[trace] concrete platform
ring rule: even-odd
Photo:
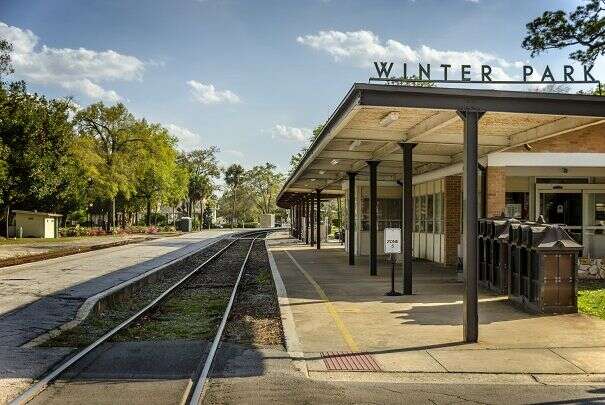
[[[414,262],[414,292],[412,296],[388,297],[384,295],[390,288],[390,268],[388,263],[379,263],[378,277],[370,277],[367,259],[360,258],[356,266],[349,266],[346,254],[340,244],[324,243],[320,251],[288,238],[284,233],[274,236],[268,242],[275,266],[287,294],[280,302],[289,352],[295,357],[303,357],[309,376],[323,379],[360,378],[380,381],[380,377],[368,377],[368,374],[384,374],[384,380],[390,380],[398,373],[402,379],[413,380],[427,376],[427,382],[441,377],[444,382],[462,382],[468,374],[479,375],[487,382],[536,383],[536,376],[556,376],[559,381],[605,383],[605,321],[581,314],[538,316],[523,312],[508,304],[505,297],[482,291],[480,295],[479,316],[480,324],[478,344],[465,344],[462,340],[462,283],[457,282],[454,270],[426,262]],[[322,357],[322,352],[365,352],[371,354],[381,368],[382,373],[370,372],[328,371]],[[401,280],[397,278],[395,288],[401,290]],[[409,373],[416,373],[412,379]]]

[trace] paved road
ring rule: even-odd
[[[203,247],[228,231],[212,230],[106,249],[0,269],[0,403],[13,396],[28,385],[30,381],[63,357],[70,350],[62,348],[24,348],[20,346],[37,337],[75,318],[78,309],[87,298],[179,257]]]

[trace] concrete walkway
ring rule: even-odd
[[[6,259],[20,258],[27,256],[38,255],[65,250],[85,249],[94,246],[108,245],[113,243],[117,244],[137,240],[142,241],[147,238],[158,238],[162,236],[142,234],[132,234],[130,235],[112,235],[89,237],[68,237],[56,239],[50,239],[26,238],[8,241],[4,240],[0,241],[0,263]]]
[[[572,382],[605,383],[605,321],[580,314],[545,316],[531,315],[516,309],[506,302],[506,298],[485,292],[480,293],[479,317],[480,321],[479,342],[475,344],[462,343],[462,301],[463,284],[457,282],[453,270],[425,262],[414,262],[414,296],[384,297],[390,286],[390,266],[380,262],[378,277],[370,277],[367,260],[359,260],[357,266],[347,266],[347,256],[340,245],[323,243],[321,252],[288,238],[283,232],[269,241],[270,250],[288,296],[280,302],[289,352],[295,356],[303,354],[309,376],[321,379],[362,379],[366,381],[460,382],[470,378],[475,382],[479,379],[488,383],[549,383]],[[366,352],[376,363],[381,371],[362,373],[346,370],[355,360],[346,360],[339,368],[337,352]],[[399,277],[396,281],[397,290],[402,288]]]
[[[208,245],[221,236],[233,232],[226,230],[210,230],[116,247],[0,269],[0,404],[16,395],[36,377],[45,371],[69,352],[69,348],[54,348],[22,347],[27,342],[74,319],[79,308],[88,298],[164,264]]]

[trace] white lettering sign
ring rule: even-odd
[[[480,70],[464,64],[455,67],[458,72],[454,74],[454,67],[450,64],[427,64],[418,63],[417,69],[404,62],[401,70],[394,70],[395,62],[374,61],[374,66],[378,77],[371,77],[369,81],[400,82],[428,82],[443,83],[447,82],[456,83],[496,83],[515,84],[538,83],[560,83],[573,84],[600,83],[591,73],[593,65],[584,65],[578,73],[573,65],[564,65],[562,69],[552,69],[547,64],[544,70],[536,70],[530,65],[524,65],[518,74],[523,80],[500,80],[492,78],[492,67],[488,65],[481,65]]]
[[[385,254],[394,253],[401,253],[401,228],[384,228],[384,250]]]

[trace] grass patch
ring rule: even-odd
[[[170,299],[155,312],[141,319],[133,325],[113,338],[113,341],[166,340],[184,339],[189,340],[195,340],[212,338],[221,320],[231,292],[227,287],[218,289],[186,289]]]
[[[99,314],[93,314],[77,326],[62,332],[61,334],[49,340],[41,345],[43,347],[83,347],[92,343],[106,332],[125,320],[135,312],[145,305],[147,302],[138,302],[134,300],[127,300],[127,301],[113,304],[108,308]]]
[[[209,338],[213,337],[226,307],[231,291],[227,288],[213,289],[185,289],[169,299],[156,311],[140,319],[119,334],[113,337],[111,341],[169,340],[178,339],[192,340]],[[114,304],[99,314],[92,315],[79,325],[71,329],[65,331],[41,345],[43,347],[84,347],[92,343],[106,332],[125,320],[135,312],[144,306],[148,300],[131,299],[124,302]],[[149,297],[160,293],[158,288],[152,293],[148,293]]]
[[[63,243],[82,240],[92,237],[72,237],[50,238],[28,238],[15,238],[17,239],[10,238],[8,239],[4,238],[0,238],[0,245],[15,245],[17,244],[24,245],[42,243],[52,243],[63,242]],[[97,238],[103,238],[101,237],[94,237]]]
[[[605,320],[605,280],[581,280],[578,285],[578,308],[580,312],[598,317]]]
[[[272,275],[269,269],[262,269],[256,276],[256,283],[262,286],[268,286],[272,284]]]

